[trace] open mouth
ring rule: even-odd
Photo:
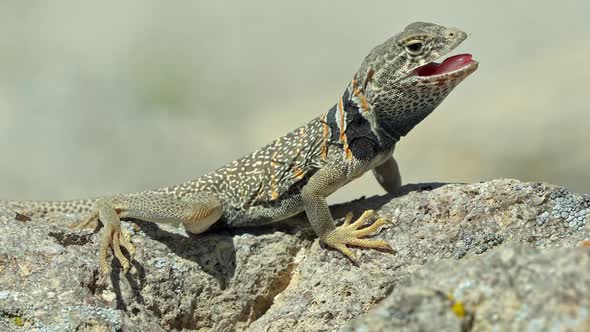
[[[441,63],[432,62],[425,65],[419,67],[414,70],[415,76],[427,77],[440,75],[452,73],[460,71],[468,67],[473,64],[477,64],[477,62],[473,60],[471,54],[460,54],[458,55],[452,56],[446,59]]]

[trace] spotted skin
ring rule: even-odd
[[[100,269],[105,273],[109,272],[108,253],[112,252],[126,272],[130,261],[122,254],[121,247],[132,254],[135,249],[120,227],[120,219],[132,218],[155,222],[182,222],[188,232],[197,234],[203,232],[216,223],[231,227],[252,226],[274,222],[304,211],[319,238],[355,262],[356,257],[348,245],[387,250],[391,247],[382,240],[364,239],[386,224],[386,220],[378,219],[368,227],[359,228],[376,213],[367,210],[355,223],[348,215],[343,225],[336,228],[325,198],[344,185],[371,169],[384,189],[389,192],[397,190],[401,184],[399,169],[392,154],[397,142],[437,107],[453,88],[477,68],[477,63],[473,61],[453,71],[427,76],[419,76],[415,69],[435,60],[451,51],[466,38],[466,34],[459,30],[429,23],[416,22],[409,25],[400,33],[374,48],[364,60],[341,96],[330,110],[273,142],[227,165],[196,179],[175,186],[135,193],[76,201],[54,202],[0,202],[0,206],[7,206],[27,216],[46,215],[50,213],[64,213],[87,214],[80,227],[96,221],[105,224],[99,254]]]

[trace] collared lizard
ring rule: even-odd
[[[364,60],[341,96],[330,110],[273,142],[245,156],[201,177],[181,184],[154,190],[73,201],[37,202],[0,201],[0,206],[8,207],[24,215],[35,215],[53,213],[87,213],[87,217],[80,223],[82,227],[99,221],[104,225],[99,250],[99,266],[104,275],[110,271],[108,256],[111,251],[126,273],[130,265],[121,248],[133,255],[135,248],[121,227],[121,219],[130,218],[159,223],[182,222],[187,232],[196,234],[204,232],[216,222],[232,227],[261,225],[284,219],[304,211],[319,239],[356,262],[356,256],[347,246],[391,250],[390,246],[384,240],[366,239],[388,222],[382,218],[363,228],[366,221],[374,215],[373,211],[366,211],[355,222],[349,214],[341,226],[336,227],[325,197],[371,169],[377,180],[388,193],[400,188],[401,179],[397,164],[392,155],[397,142],[437,107],[456,85],[477,69],[478,63],[468,54],[455,55],[439,63],[433,62],[459,45],[468,36],[463,31],[429,23],[416,22],[409,25],[401,32],[375,47]]]

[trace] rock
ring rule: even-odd
[[[320,244],[303,216],[267,227],[236,230],[222,230],[189,237],[175,226],[136,222],[123,223],[137,249],[131,272],[125,276],[114,262],[110,280],[99,279],[97,259],[98,233],[75,233],[67,226],[80,216],[54,216],[49,220],[14,218],[14,212],[0,212],[0,330],[66,331],[71,330],[116,331],[201,330],[226,331],[344,331],[417,330],[510,330],[554,328],[558,330],[586,331],[590,321],[589,288],[589,249],[581,247],[590,245],[590,196],[571,193],[560,187],[542,183],[525,183],[514,180],[496,180],[477,184],[427,184],[405,186],[398,194],[372,197],[333,207],[334,216],[342,217],[349,209],[357,215],[370,208],[393,221],[376,236],[386,240],[397,252],[393,254],[376,251],[355,249],[361,263],[356,267],[339,253]]]
[[[452,266],[445,261],[427,264],[408,278],[397,284],[393,293],[365,315],[348,324],[342,331],[476,331],[590,331],[590,280],[582,271],[590,271],[590,251],[586,248],[553,248],[544,250],[521,246],[505,246],[478,257],[469,257]]]

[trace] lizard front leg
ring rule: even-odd
[[[121,228],[121,218],[130,218],[159,223],[176,222],[181,221],[187,231],[196,234],[203,232],[222,216],[222,204],[214,195],[203,193],[189,199],[180,199],[166,195],[141,193],[143,194],[124,195],[102,198],[97,202],[95,211],[83,221],[82,226],[98,219],[104,224],[104,228],[101,239],[99,251],[99,263],[102,274],[108,274],[110,269],[107,257],[111,248],[115,258],[119,261],[125,274],[130,266],[129,261],[122,252],[121,248],[125,248],[130,255],[134,255],[135,247],[130,243],[130,238]]]
[[[351,224],[352,215],[348,215],[343,225],[336,228],[325,197],[346,182],[346,178],[345,171],[336,166],[325,166],[319,170],[310,178],[308,182],[303,188],[301,194],[307,216],[314,230],[321,240],[330,246],[338,250],[356,263],[357,260],[354,254],[346,245],[350,245],[364,248],[381,249],[391,251],[392,249],[384,240],[378,240],[364,239],[364,237],[371,235],[387,222],[386,220],[381,218],[371,225],[363,229],[359,229],[374,212],[370,210],[365,212],[358,220]]]
[[[401,177],[398,165],[393,156],[390,156],[387,160],[373,169],[373,173],[379,184],[389,193],[397,191],[401,186]]]

